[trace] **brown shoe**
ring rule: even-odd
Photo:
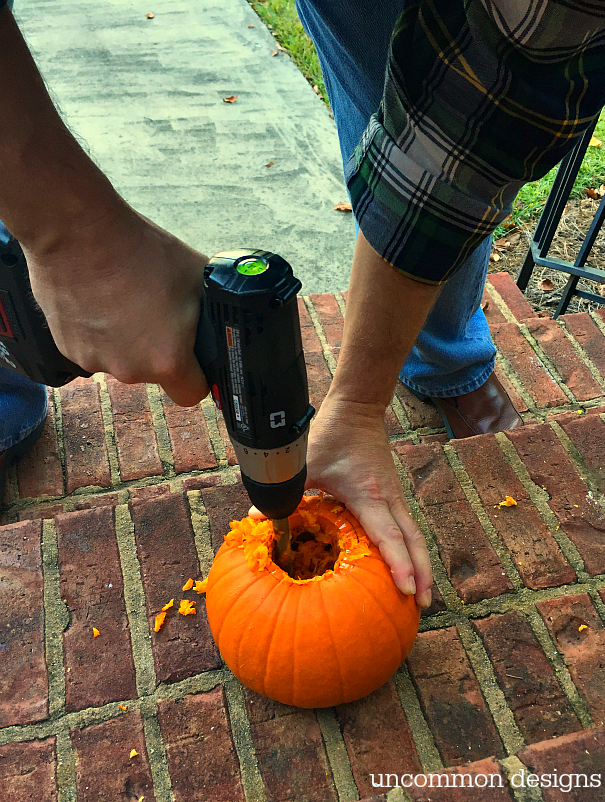
[[[457,397],[447,398],[430,397],[417,395],[421,400],[430,400],[439,411],[443,419],[448,436],[452,439],[464,438],[486,433],[492,433],[516,428],[523,425],[523,421],[513,405],[508,395],[493,372],[486,382],[474,391]]]

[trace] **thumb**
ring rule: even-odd
[[[161,382],[161,387],[177,406],[190,407],[195,405],[209,394],[209,388],[204,375],[195,354],[191,350],[189,359],[184,363],[181,375],[182,378],[173,381],[165,380]]]

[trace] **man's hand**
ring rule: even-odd
[[[409,513],[384,429],[384,410],[361,404],[333,401],[329,395],[322,405],[315,421],[311,426],[308,453],[308,472],[307,487],[321,489],[343,502],[359,521],[392,570],[394,581],[402,592],[415,595],[419,606],[426,607],[430,605],[432,580],[430,561],[423,535]]]
[[[208,386],[193,351],[203,289],[203,270],[208,259],[124,205],[114,217],[96,222],[62,239],[57,246],[39,251],[23,244],[34,295],[45,315],[58,348],[63,354],[89,372],[105,371],[125,383],[151,382],[160,384],[169,396],[180,406],[192,406],[208,394]]]

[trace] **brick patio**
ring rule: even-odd
[[[155,386],[125,386],[104,375],[76,382],[53,393],[53,410],[40,443],[10,474],[0,532],[0,787],[3,802],[154,802],[239,802],[386,800],[398,777],[444,771],[472,775],[474,788],[392,789],[387,799],[421,802],[603,800],[604,788],[517,787],[520,770],[539,775],[571,772],[605,777],[605,325],[605,312],[568,315],[557,321],[535,315],[507,273],[490,276],[485,308],[499,351],[498,372],[527,425],[511,433],[448,443],[435,410],[418,402],[400,384],[385,420],[410,506],[425,533],[434,565],[434,602],[423,617],[415,648],[392,680],[369,697],[334,709],[307,711],[273,703],[243,688],[223,665],[208,628],[203,597],[180,591],[186,578],[204,578],[231,519],[243,517],[249,505],[223,425],[209,400],[188,411],[174,406]],[[299,300],[312,402],[317,408],[326,392],[341,342],[343,298],[329,293]],[[153,632],[154,615],[171,597],[196,599],[198,615],[168,617],[160,633]],[[518,506],[499,507],[506,495],[514,496]]]

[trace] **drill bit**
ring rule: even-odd
[[[277,558],[276,562],[288,573],[291,574],[292,568],[292,557],[290,549],[291,541],[291,536],[288,518],[276,519],[272,520],[273,528],[275,533],[278,537],[276,542]],[[286,561],[284,566],[284,554],[288,554]]]

